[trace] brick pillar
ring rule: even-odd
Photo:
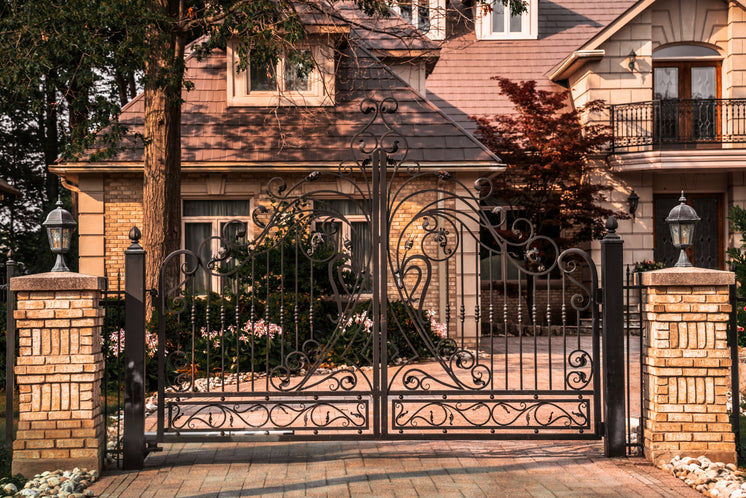
[[[17,293],[16,323],[19,339],[19,354],[15,366],[16,383],[20,392],[19,423],[13,454],[12,471],[28,477],[46,470],[81,468],[100,471],[105,450],[105,428],[101,410],[100,384],[103,373],[103,357],[101,351],[101,331],[104,313],[99,303],[106,285],[106,278],[63,272],[58,272],[12,278],[11,289]]]
[[[735,280],[735,275],[730,272],[693,268],[672,268],[642,273],[642,283],[648,289],[643,298],[643,316],[646,334],[643,349],[643,384],[645,390],[642,411],[644,434],[644,455],[651,461],[659,465],[675,456],[706,456],[712,460],[727,463],[736,463],[735,441],[726,406],[731,364],[727,337],[730,310],[729,287]]]

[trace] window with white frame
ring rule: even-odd
[[[526,10],[518,15],[512,15],[509,7],[504,5],[501,0],[494,0],[489,4],[476,6],[477,12],[475,18],[477,39],[492,40],[529,39],[536,39],[538,32],[538,0],[526,0]]]
[[[445,0],[397,0],[392,4],[393,10],[397,13],[404,19],[416,27],[422,33],[435,40],[443,40],[445,37]]]
[[[183,247],[192,252],[200,258],[203,265],[207,265],[210,261],[230,244],[245,244],[250,237],[250,229],[251,203],[249,199],[222,200],[185,200],[183,202],[182,218],[183,230]],[[208,274],[204,269],[200,269],[195,279],[195,293],[204,294],[208,288],[217,291],[220,285],[219,277],[215,276],[208,280]],[[222,268],[229,268],[236,263],[230,258],[218,263]],[[189,267],[191,263],[187,262]]]
[[[359,280],[361,292],[370,292],[372,288],[371,268],[372,244],[370,224],[360,205],[360,201],[349,199],[330,199],[321,201],[315,201],[314,207],[318,214],[317,219],[320,223],[316,224],[315,230],[328,233],[335,238],[336,248],[348,254],[350,265],[354,274],[361,276]]]
[[[331,47],[323,45],[312,45],[302,52],[302,57],[294,61],[286,55],[280,58],[276,65],[268,64],[257,66],[250,64],[245,70],[239,71],[239,57],[235,42],[228,43],[227,52],[228,75],[227,88],[227,100],[229,106],[287,106],[291,105],[308,106],[328,106],[334,104],[334,53]],[[304,66],[310,63],[312,67],[309,72]]]

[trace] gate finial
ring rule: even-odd
[[[133,243],[137,243],[140,240],[141,236],[141,231],[135,226],[133,226],[133,227],[129,232],[128,236]]]

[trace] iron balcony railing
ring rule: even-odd
[[[687,145],[717,147],[723,144],[746,144],[746,99],[699,99],[683,100],[658,100],[610,106],[610,118],[613,137],[612,152],[629,152]],[[731,145],[731,147],[742,147],[746,145]]]

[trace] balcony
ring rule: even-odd
[[[659,150],[736,148],[746,148],[746,99],[695,99],[691,100],[658,100],[610,106],[610,116],[613,139],[612,144],[612,153],[620,153]]]

